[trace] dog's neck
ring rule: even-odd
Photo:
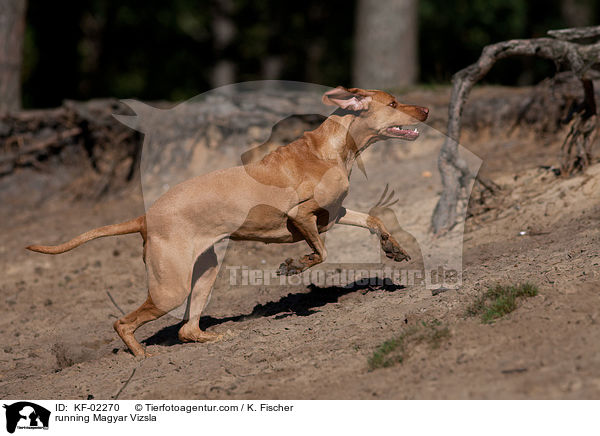
[[[353,113],[345,111],[337,111],[329,117],[316,129],[310,132],[305,133],[305,138],[310,142],[315,153],[321,158],[325,160],[337,160],[349,175],[353,165],[358,156],[367,148],[372,144],[380,139],[376,132],[366,127],[364,121]]]

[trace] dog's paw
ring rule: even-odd
[[[397,262],[405,261],[409,261],[411,258],[409,254],[401,248],[397,241],[394,240],[391,236],[387,235],[381,235],[381,246],[387,257]]]
[[[156,356],[156,355],[160,353],[155,349],[152,350],[154,351],[149,351],[147,347],[140,352],[138,350],[138,353],[133,353],[134,355],[134,359],[137,361],[142,361],[148,358]]]
[[[178,334],[179,339],[183,342],[195,342],[200,343],[213,342],[217,342],[223,339],[223,335],[215,332],[210,332],[201,330],[198,328],[188,329],[181,328]]]
[[[294,263],[294,259],[289,258],[281,264],[277,272],[277,275],[284,275],[288,276],[298,274],[305,270],[307,268],[303,265],[299,265]]]

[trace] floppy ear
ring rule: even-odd
[[[370,92],[357,88],[347,89],[341,86],[339,86],[334,89],[325,93],[322,98],[323,103],[327,105],[339,106],[340,107],[347,110],[356,111],[367,110],[371,101]]]

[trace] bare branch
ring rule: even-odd
[[[600,39],[600,26],[591,26],[589,27],[571,28],[555,30],[550,30],[546,33],[550,36],[557,39],[567,41],[576,41],[586,39]]]

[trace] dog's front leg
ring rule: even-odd
[[[313,253],[304,256],[300,259],[296,260],[289,258],[281,264],[277,273],[279,275],[291,275],[298,274],[315,265],[324,262],[327,255],[325,246],[319,235],[317,224],[317,217],[313,214],[298,215],[293,218],[289,217],[290,222],[301,234],[312,249]]]
[[[356,226],[365,228],[378,235],[382,249],[388,258],[398,262],[411,259],[410,255],[400,247],[399,243],[397,242],[385,227],[383,223],[379,218],[366,214],[346,209],[345,212],[337,222],[340,224]]]

